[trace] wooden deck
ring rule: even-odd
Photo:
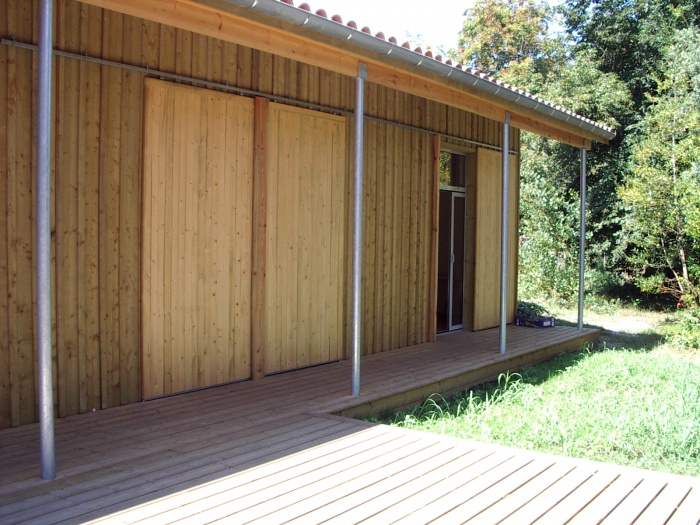
[[[579,346],[583,340],[595,339],[598,333],[562,327],[546,330],[509,327],[509,354],[501,357],[497,351],[497,331],[442,336],[435,342],[362,359],[363,392],[359,399],[349,396],[350,363],[342,362],[93,413],[61,419],[56,425],[58,479],[49,483],[38,479],[38,427],[33,425],[0,431],[0,523],[211,523],[401,523],[599,523],[697,524],[700,520],[700,479],[674,476],[436,436],[352,420],[336,414],[362,413],[411,404],[427,393],[450,390]]]

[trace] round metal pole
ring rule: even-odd
[[[509,205],[509,154],[510,114],[507,113],[503,128],[502,172],[502,208],[501,249],[500,315],[499,334],[499,351],[502,355],[506,353],[506,328],[508,279],[508,247]]]
[[[364,133],[364,86],[367,75],[367,70],[365,64],[360,64],[356,81],[355,130],[355,154],[354,158],[353,241],[352,272],[353,276],[352,293],[352,325],[351,329],[352,359],[352,379],[351,396],[360,396],[361,325],[361,293],[362,253],[362,212],[363,190],[363,155]]]
[[[38,386],[41,460],[41,479],[52,480],[56,478],[54,426],[54,410],[52,376],[51,298],[50,217],[51,121],[52,89],[53,41],[53,0],[42,0],[39,9],[38,62],[38,76],[37,143],[36,150],[37,154],[36,228],[37,333],[38,343],[37,353],[39,382]]]
[[[584,298],[584,285],[585,257],[585,237],[586,229],[585,225],[586,211],[586,193],[587,151],[585,147],[581,149],[580,172],[580,228],[579,251],[579,285],[578,308],[578,329],[583,330]]]

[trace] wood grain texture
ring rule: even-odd
[[[343,219],[346,215],[345,178],[346,118],[270,103],[267,142],[268,204],[267,251],[265,313],[266,320],[265,347],[265,372],[270,373],[339,359],[344,356],[345,281],[342,247],[345,243],[347,225]]]
[[[157,81],[147,80],[144,166],[144,275],[143,318],[148,329],[143,332],[144,397],[152,397],[250,377],[250,355],[252,239],[253,103],[251,99]],[[163,324],[170,324],[171,338],[162,338]],[[166,266],[165,260],[178,261]],[[163,322],[170,315],[176,319]],[[177,108],[188,108],[184,113]]]
[[[512,353],[498,355],[498,330],[443,335],[435,342],[362,358],[365,390],[360,398],[351,397],[340,386],[350,378],[350,363],[342,362],[251,381],[67,419],[56,427],[60,478],[46,482],[37,478],[38,451],[30,442],[36,431],[33,427],[0,430],[0,519],[4,523],[191,523],[214,522],[253,523],[430,523],[543,523],[640,522],[652,524],[698,523],[698,479],[463,440],[343,418],[332,413],[375,413],[417,402],[422,392],[445,392],[559,353],[578,349],[583,342],[597,339],[597,331],[563,327],[540,330],[523,327],[508,327],[508,339],[513,342]],[[401,358],[402,366],[386,366]]]
[[[145,330],[164,341],[184,332],[186,316],[207,327],[207,339],[221,342],[223,336],[211,327],[217,320],[205,310],[188,311],[178,306],[145,320],[141,301],[150,296],[141,266],[149,246],[161,253],[192,246],[195,238],[182,235],[163,237],[154,246],[143,229],[144,74],[60,56],[56,62],[56,81],[52,200],[53,257],[54,367],[57,413],[62,416],[130,403],[143,397],[142,341]],[[434,209],[429,189],[431,154],[427,130],[497,144],[499,123],[390,87],[367,82],[367,113],[425,129],[424,133],[367,121],[365,207],[366,259],[363,294],[363,353],[374,353],[423,340],[432,314],[429,302],[429,225],[426,221]],[[227,41],[71,0],[56,0],[55,47],[76,53],[186,75],[350,110],[355,106],[353,77]],[[0,428],[35,422],[34,317],[33,132],[36,53],[3,44],[0,55],[0,285]],[[313,226],[318,242],[302,230],[305,242],[316,242],[336,263],[323,268],[322,279],[347,279],[340,291],[312,282],[302,301],[343,301],[344,306],[330,322],[342,348],[348,331],[350,230],[350,177],[344,176],[330,192],[324,187],[303,203],[305,212],[330,198],[331,206],[322,227],[302,220],[295,228]],[[36,43],[38,1],[4,0],[0,5],[0,30],[22,42]],[[196,215],[168,216],[161,226],[164,231],[190,227],[200,230],[207,224]],[[206,266],[194,268],[180,284],[184,293],[200,302],[204,291],[196,277]],[[149,185],[168,201],[187,196],[193,188],[183,183],[176,186]],[[211,381],[230,365],[222,358],[215,366],[191,367],[198,379]],[[158,260],[169,283],[184,267],[181,260]],[[191,159],[191,167],[204,173],[201,183],[206,187],[214,173],[206,158]],[[252,201],[236,208],[234,220],[251,220]],[[241,188],[228,185],[217,194],[219,200],[234,199]],[[305,326],[304,335],[319,344],[322,333]],[[157,300],[170,304],[174,290],[167,286]],[[212,198],[204,201],[203,213],[223,204]],[[297,251],[295,262],[309,268],[310,258]],[[347,152],[352,149],[351,118],[345,134]],[[344,175],[352,173],[351,154],[344,155]],[[173,156],[166,154],[160,169],[171,170]],[[172,355],[162,355],[163,367],[172,369]],[[236,155],[236,145],[226,143],[227,154]],[[165,214],[162,201],[150,212]],[[289,214],[289,203],[282,201],[280,211]],[[200,246],[208,246],[206,228]],[[342,237],[329,234],[345,227]],[[270,216],[279,212],[269,205]]]
[[[479,330],[496,326],[500,323],[500,268],[501,246],[502,158],[501,152],[479,148],[477,152],[476,213],[474,282],[474,313],[473,330]],[[514,322],[517,270],[518,208],[518,172],[514,165],[510,170],[509,227],[508,291],[507,322]],[[511,164],[515,164],[516,159],[511,154]]]
[[[431,249],[431,218],[438,201],[432,199],[433,167],[433,137],[429,134],[385,123],[370,123],[367,127],[365,154],[365,169],[367,177],[364,193],[370,212],[365,221],[365,228],[370,231],[363,238],[363,341],[363,352],[368,354],[411,345],[429,340],[429,317],[435,313],[430,311]],[[400,101],[384,101],[388,117],[392,118],[399,113]]]

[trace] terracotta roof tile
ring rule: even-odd
[[[601,124],[577,114],[572,111],[547,101],[522,89],[516,87],[496,79],[486,74],[472,68],[464,66],[460,63],[453,64],[451,60],[447,59],[444,63],[445,64],[483,79],[505,89],[510,90],[520,95],[531,99],[540,104],[591,124],[610,132],[613,132],[612,128]],[[413,52],[443,63],[443,59],[440,55],[434,56],[430,48],[424,52],[419,45],[413,49]],[[382,40],[387,40],[394,45],[398,45],[397,39],[392,36],[387,39],[384,33],[380,31],[375,34],[374,37]],[[311,7],[306,3],[302,3],[296,8],[312,13]],[[325,10],[319,9],[314,13],[319,16],[328,19],[328,16]],[[342,17],[336,14],[330,19],[336,23],[343,24]],[[352,29],[358,30],[358,26],[355,21],[349,20],[346,25]],[[360,30],[372,37],[372,33],[369,27],[365,26]],[[294,0],[277,0],[281,2],[294,7]],[[405,42],[400,46],[411,51],[411,43]]]

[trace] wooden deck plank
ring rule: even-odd
[[[488,456],[490,452],[483,450],[472,451],[465,447],[459,447],[462,454],[445,464],[439,464],[431,465],[432,470],[419,478],[410,481],[396,489],[371,500],[364,505],[365,509],[359,508],[354,509],[370,516],[362,521],[367,524],[373,523],[380,524],[387,523],[411,512],[426,500],[427,493],[437,484],[450,478],[463,477],[467,468],[471,467]]]
[[[304,434],[292,439],[287,434],[287,440],[274,447],[268,448],[253,447],[253,450],[244,453],[234,450],[229,454],[222,454],[217,461],[199,469],[187,470],[178,475],[164,478],[158,482],[148,482],[131,488],[121,489],[97,499],[92,499],[79,503],[73,508],[66,508],[64,513],[54,513],[49,517],[44,517],[43,523],[55,523],[67,519],[84,521],[90,519],[99,520],[105,513],[116,514],[129,509],[137,509],[143,506],[148,507],[153,501],[167,500],[179,493],[214,484],[220,480],[256,468],[261,465],[271,469],[279,462],[299,454],[315,446],[340,437],[344,434],[357,432],[354,428],[342,430],[336,428]]]
[[[624,499],[603,521],[607,525],[615,524],[620,525],[627,523],[632,524],[641,514],[660,493],[664,489],[667,484],[665,480],[651,478],[653,479],[643,479],[642,481],[629,496]]]
[[[197,468],[187,469],[179,473],[167,473],[159,479],[146,479],[140,484],[134,486],[129,482],[113,485],[101,495],[80,492],[63,500],[62,513],[57,507],[52,508],[50,516],[43,516],[43,523],[53,523],[86,515],[92,517],[91,511],[101,513],[103,509],[112,507],[115,512],[128,501],[130,506],[151,500],[171,493],[175,487],[200,484],[217,479],[223,474],[229,474],[261,464],[268,464],[276,460],[301,451],[330,439],[339,437],[346,433],[356,433],[356,427],[338,424],[317,428],[307,424],[308,432],[300,430],[298,437],[291,433],[282,433],[282,439],[277,442],[252,443],[250,447],[241,447],[212,454],[209,461]],[[27,501],[26,510],[6,518],[27,519],[40,511],[34,507],[31,501]],[[80,480],[70,481],[79,487]]]
[[[480,446],[478,450],[472,452],[474,462],[470,465],[454,475],[446,476],[441,480],[434,483],[422,491],[419,498],[404,499],[404,502],[374,516],[372,520],[380,523],[383,516],[387,516],[387,511],[392,520],[399,522],[417,523],[411,515],[417,512],[425,512],[423,509],[450,492],[472,481],[482,474],[504,462],[504,456],[494,453],[493,449]]]
[[[546,514],[536,521],[538,525],[554,525],[566,523],[615,481],[620,474],[611,470],[606,470],[601,472],[597,472],[552,508],[547,510]]]
[[[412,464],[405,462],[397,466],[399,468],[394,475],[386,476],[375,483],[350,494],[346,494],[329,505],[317,508],[297,519],[288,522],[301,524],[339,521],[352,524],[352,518],[348,518],[347,514],[360,505],[401,485],[403,481],[411,480],[422,475],[428,470],[434,461],[441,461],[443,454],[447,454],[447,457],[455,457],[449,454],[453,449],[449,446],[439,443],[436,448],[430,456]]]
[[[481,472],[469,473],[468,480],[464,481],[442,496],[434,500],[418,511],[396,522],[403,524],[421,524],[431,522],[440,518],[445,514],[507,478],[532,462],[532,458],[514,457],[510,451],[501,451],[490,456],[485,464],[486,470]]]
[[[637,519],[634,525],[652,525],[660,523],[666,523],[676,511],[691,490],[691,486],[688,482],[684,481],[675,482],[675,480],[668,483],[663,490]]]
[[[334,485],[330,483],[317,492],[313,493],[302,493],[299,498],[289,502],[285,499],[281,500],[281,508],[268,514],[264,513],[250,523],[271,523],[297,519],[301,522],[309,518],[305,515],[313,510],[333,505],[342,498],[371,486],[388,477],[396,475],[405,469],[434,457],[438,450],[436,441],[424,440],[418,440],[405,447],[396,449],[375,462],[358,464],[358,472],[346,471],[347,481],[341,484]],[[298,496],[294,493],[289,494],[293,497]]]
[[[547,490],[556,484],[564,477],[571,472],[572,467],[564,463],[556,463],[515,490],[506,494],[507,495],[483,512],[471,519],[466,521],[471,525],[490,525],[494,523],[500,523]],[[521,523],[525,523],[524,519]]]
[[[353,458],[356,463],[349,468],[335,472],[330,476],[297,488],[275,498],[274,508],[264,503],[249,508],[236,514],[233,518],[240,523],[252,523],[259,520],[267,522],[281,522],[298,516],[310,508],[326,505],[338,498],[338,494],[344,494],[364,487],[376,481],[379,476],[385,476],[384,468],[418,453],[433,453],[429,450],[435,444],[408,437],[403,439],[391,442],[391,448],[375,449],[359,458]]]
[[[454,508],[434,521],[434,523],[464,523],[468,521],[532,480],[538,477],[551,468],[554,463],[549,461],[539,461],[535,460],[526,464],[521,468],[490,486],[488,491],[483,491]]]
[[[396,440],[400,437],[393,433],[381,435],[381,439],[366,440],[351,446],[344,446],[341,453],[337,453],[323,461],[318,458],[312,459],[282,475],[270,476],[253,483],[248,483],[234,494],[229,491],[216,497],[198,501],[194,505],[177,509],[177,517],[190,513],[187,519],[178,519],[178,523],[198,525],[203,522],[207,523],[222,520],[233,520],[239,523],[243,522],[242,511],[250,511],[253,516],[261,514],[261,506],[279,505],[278,499],[300,488],[326,481],[329,476],[352,467],[356,461],[366,462],[365,455],[370,455],[375,458],[397,446]]]
[[[619,477],[591,502],[569,522],[572,525],[596,523],[600,523],[622,502],[629,496],[642,481],[641,477],[630,475],[623,475]]]
[[[177,494],[177,508],[168,501],[161,501],[144,507],[138,511],[138,521],[145,524],[152,523],[156,524],[179,521],[197,523],[207,522],[226,516],[236,509],[240,510],[257,503],[256,499],[271,486],[275,486],[290,481],[294,481],[303,475],[333,464],[336,460],[342,462],[351,456],[373,446],[380,446],[399,437],[378,428],[370,430],[364,430],[355,434],[321,444],[312,453],[307,451],[233,475],[203,486],[196,487],[185,494]]]
[[[698,495],[700,494],[700,490],[696,484],[686,496],[667,523],[667,525],[685,525],[689,524],[696,525],[700,524],[700,507],[698,504]]]
[[[521,525],[524,523],[532,523],[541,517],[590,478],[595,472],[594,467],[587,467],[576,467],[570,471],[558,482],[535,497],[501,522],[501,525]]]
[[[475,523],[491,523],[505,518],[505,523],[563,523],[606,518],[618,523],[617,515],[647,523],[696,523],[700,517],[695,501],[699,483],[693,479],[522,451],[345,419],[331,414],[367,409],[374,410],[416,402],[419,396],[460,387],[460,383],[514,369],[567,348],[572,349],[596,332],[560,327],[551,331],[509,327],[509,354],[499,356],[497,331],[450,334],[431,343],[363,357],[362,396],[349,396],[350,363],[345,361],[268,377],[58,420],[55,424],[59,479],[48,483],[38,479],[38,426],[32,425],[0,431],[0,523],[116,522],[127,523],[245,523],[318,522],[415,523],[464,521],[473,516]]]

